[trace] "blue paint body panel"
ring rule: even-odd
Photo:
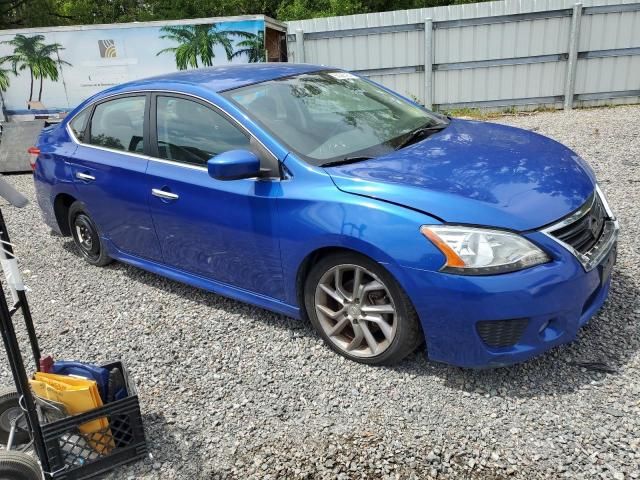
[[[161,254],[148,205],[147,170],[148,161],[140,158],[132,158],[116,152],[97,150],[85,145],[79,145],[75,152],[67,159],[68,169],[75,186],[76,197],[84,202],[89,213],[100,229],[101,234],[110,239],[118,249],[152,260],[161,260]],[[95,177],[95,181],[87,182],[77,178],[78,173],[88,174]]]
[[[153,196],[149,197],[149,210],[154,222],[164,261],[168,266],[264,295],[279,299],[284,298],[284,290],[280,257],[279,237],[276,229],[277,201],[280,190],[280,182],[258,181],[248,179],[229,181],[214,180],[206,171],[183,168],[177,165],[150,161],[148,170],[145,191],[158,188],[180,194],[180,198],[175,201],[167,201]]]
[[[189,168],[143,155],[129,155],[79,144],[70,136],[66,121],[43,132],[37,143],[41,151],[34,174],[38,200],[45,222],[58,232],[61,228],[53,206],[62,194],[83,201],[97,224],[111,257],[185,283],[301,319],[298,274],[306,258],[321,249],[340,248],[360,252],[384,266],[397,280],[414,304],[422,324],[429,358],[470,368],[519,362],[575,338],[577,330],[598,310],[607,297],[609,283],[601,284],[597,268],[587,273],[569,251],[537,230],[577,210],[595,190],[595,176],[582,159],[561,144],[534,133],[495,124],[455,120],[446,129],[418,143],[376,159],[324,169],[303,162],[217,92],[262,81],[324,69],[313,65],[280,64],[224,67],[185,72],[133,82],[106,90],[88,100],[76,110],[107,96],[136,91],[167,91],[196,96],[223,109],[271,152],[284,171],[283,179],[219,181],[210,177],[206,168]],[[512,273],[489,276],[462,276],[439,272],[445,256],[418,231],[421,225],[445,222],[489,226],[521,232],[551,256],[552,262]],[[531,319],[521,341],[509,348],[491,349],[482,342],[476,330],[476,321],[524,318]],[[161,199],[150,193],[155,187],[180,195],[176,201]],[[96,176],[95,182],[86,183],[75,178],[78,172]],[[538,329],[550,321],[542,335]]]
[[[571,253],[543,234],[537,232],[526,235],[530,240],[543,247],[553,258],[552,262],[517,272],[501,275],[476,277],[453,275],[418,269],[404,269],[408,278],[406,284],[411,285],[412,297],[418,311],[429,312],[422,320],[423,328],[432,333],[426,337],[427,349],[431,359],[449,362],[452,350],[456,352],[455,364],[468,367],[509,365],[530,358],[557,345],[574,340],[580,327],[586,323],[602,305],[608,294],[609,284],[601,285],[598,268],[587,273]],[[529,323],[520,341],[511,348],[488,348],[482,343],[475,327],[477,321],[511,319],[528,318]],[[550,326],[539,332],[546,322],[550,322]]]
[[[555,221],[584,204],[595,188],[595,179],[588,166],[574,152],[555,141],[534,133],[503,125],[454,119],[449,127],[425,140],[396,152],[367,161],[330,168],[329,172],[341,190],[391,201],[435,214],[448,222],[488,225],[521,231],[540,227]]]

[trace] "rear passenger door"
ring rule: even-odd
[[[125,253],[158,261],[162,259],[158,240],[153,227],[146,192],[146,171],[148,160],[145,155],[148,148],[144,141],[149,115],[149,94],[137,93],[108,98],[89,108],[88,121],[81,132],[75,132],[80,143],[70,161],[72,173],[79,199],[84,202],[89,213],[99,228],[101,235],[119,250]]]

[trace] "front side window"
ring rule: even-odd
[[[183,163],[205,166],[208,160],[214,156],[223,152],[236,149],[248,149],[250,144],[249,138],[221,114],[200,103],[182,98],[165,96],[158,96],[156,105],[157,111],[157,130],[158,154],[160,158]]]
[[[99,146],[136,153],[143,153],[143,132],[146,98],[142,96],[120,98],[101,103],[96,106],[91,120],[90,131],[90,143]]]
[[[320,165],[333,161],[353,157],[382,155],[400,146],[417,129],[447,124],[444,119],[393,94],[357,76],[341,71],[321,71],[268,81],[228,91],[223,94],[296,153],[311,164]]]
[[[69,124],[70,127],[73,133],[78,140],[83,140],[88,115],[91,107],[85,109],[74,117]]]

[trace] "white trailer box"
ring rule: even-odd
[[[209,63],[216,65],[262,61],[286,61],[285,25],[262,15],[250,16],[224,17],[171,21],[97,25],[87,25],[0,31],[0,58],[13,55],[16,46],[9,44],[19,35],[29,38],[42,34],[41,44],[60,44],[60,49],[50,55],[58,70],[58,80],[34,78],[32,85],[29,65],[18,71],[18,76],[10,75],[10,87],[3,93],[5,114],[13,120],[28,120],[63,115],[89,96],[111,86],[131,80],[172,72],[178,69],[175,51],[169,50],[189,41],[187,36],[207,26],[214,56],[210,62],[198,59],[197,66],[189,64],[188,68],[202,67]],[[12,69],[11,61],[6,60],[0,68]],[[183,40],[176,40],[176,31]]]

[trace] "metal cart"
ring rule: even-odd
[[[147,452],[137,392],[122,363],[114,362],[102,366],[109,369],[119,369],[124,379],[127,391],[126,397],[111,402],[99,408],[77,415],[70,416],[66,414],[62,405],[40,399],[32,394],[12,318],[19,312],[24,320],[36,371],[40,369],[41,354],[21,275],[2,213],[0,208],[0,259],[13,306],[9,307],[4,290],[0,282],[0,327],[16,389],[0,389],[0,444],[6,445],[6,450],[0,450],[0,480],[83,479],[104,473],[120,465],[145,457]],[[0,196],[15,207],[22,208],[28,203],[26,198],[0,177]],[[85,426],[98,420],[105,423],[108,427],[87,436]]]

